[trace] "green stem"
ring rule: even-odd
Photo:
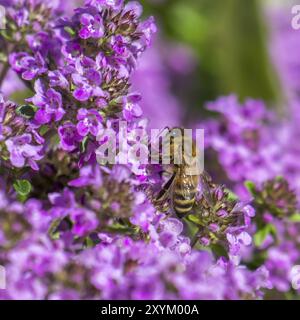
[[[198,241],[198,231],[197,231],[191,240],[191,247],[194,248]]]
[[[0,74],[0,89],[9,69],[9,65],[7,61],[4,65],[2,70]]]

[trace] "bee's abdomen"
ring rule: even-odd
[[[175,186],[173,196],[173,206],[176,214],[180,215],[184,215],[190,212],[194,206],[196,193],[196,188],[191,188],[191,186],[190,185],[186,186],[182,182],[180,183],[176,183]]]

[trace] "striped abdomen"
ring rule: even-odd
[[[194,206],[198,183],[199,181],[199,176],[193,175],[187,175],[183,169],[179,169],[179,171],[176,176],[173,187],[173,199],[172,199],[174,211],[178,216],[182,216],[190,212]]]

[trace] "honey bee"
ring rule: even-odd
[[[172,211],[180,218],[185,216],[191,212],[195,206],[199,183],[203,185],[205,190],[207,183],[207,177],[205,173],[199,173],[199,158],[196,157],[197,153],[197,147],[195,141],[189,136],[184,136],[184,130],[180,128],[173,128],[168,130],[166,138],[167,141],[170,145],[170,151],[169,155],[171,167],[173,172],[171,177],[165,184],[161,190],[153,200],[153,203],[155,207],[164,212],[168,211],[171,207]],[[190,147],[190,151],[186,152],[185,148],[188,144]],[[176,158],[182,161],[176,161]]]

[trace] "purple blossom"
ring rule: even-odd
[[[96,109],[89,109],[89,110],[81,108],[82,109],[78,110],[77,119],[79,121],[77,125],[77,129],[78,133],[82,136],[85,136],[89,134],[89,133],[96,137],[99,133],[101,129],[103,129],[102,121],[103,121],[102,117]]]
[[[31,98],[27,100],[32,103],[39,108],[35,114],[35,120],[39,125],[48,123],[51,121],[57,121],[61,120],[65,113],[62,104],[62,98],[61,94],[57,91],[51,88],[47,90],[44,83],[39,79],[35,83],[35,88],[36,94]]]
[[[123,116],[125,120],[130,121],[134,118],[137,118],[141,116],[142,114],[142,110],[139,105],[138,103],[141,99],[141,97],[139,94],[133,93],[124,98],[124,101]]]
[[[80,101],[84,101],[88,100],[92,96],[104,96],[103,91],[100,86],[102,82],[102,76],[100,72],[97,68],[95,61],[87,57],[81,59],[77,59],[75,64],[76,72],[72,74],[72,78],[74,83],[76,87],[73,94],[76,99]]]
[[[297,249],[290,243],[286,243],[277,248],[276,247],[268,249],[268,257],[265,265],[267,269],[270,273],[270,280],[272,284],[278,291],[282,292],[286,292],[290,290],[291,283],[291,279],[289,277],[292,267],[296,264],[295,260],[298,256]]]
[[[43,58],[39,52],[38,51],[34,57],[33,57],[28,54],[29,53],[24,52],[20,52],[18,53],[14,53],[10,55],[9,60],[12,67],[17,73],[21,73],[23,79],[29,81],[46,72],[47,72],[47,70],[45,62]]]
[[[53,206],[58,207],[69,208],[75,206],[75,197],[73,193],[67,188],[65,188],[62,193],[50,193],[48,197],[50,202]]]
[[[70,217],[72,220],[74,224],[72,228],[72,230],[76,235],[81,236],[85,235],[89,232],[93,231],[98,225],[98,220],[94,212],[91,211],[83,208],[75,208],[71,210]]]
[[[169,219],[161,221],[160,225],[161,231],[159,234],[159,239],[161,243],[164,247],[173,248],[179,243],[180,243],[182,238],[180,236],[183,230],[183,226],[182,222],[177,219],[171,218],[169,218]],[[187,245],[189,244],[188,242]]]
[[[24,165],[28,165],[34,170],[38,170],[39,168],[36,162],[42,158],[41,152],[42,150],[42,146],[32,144],[32,136],[29,134],[22,134],[24,135],[14,137],[9,139],[5,143],[7,148],[10,153],[10,160],[13,166],[20,168],[26,166]]]
[[[90,165],[88,166],[82,167],[80,170],[80,176],[77,178],[72,180],[67,184],[70,186],[79,188],[81,187],[90,186],[94,186],[98,188],[103,185],[103,176],[98,166],[94,166]]]
[[[93,5],[101,9],[106,6],[107,7],[111,8],[115,10],[119,10],[123,4],[124,2],[124,0],[86,0],[86,4]]]
[[[66,89],[69,87],[69,84],[67,80],[61,71],[57,70],[53,71],[49,71],[48,73],[48,77],[50,82],[51,87],[55,87],[56,86],[61,88]]]
[[[46,273],[58,271],[62,267],[66,264],[67,260],[66,254],[61,250],[61,243],[56,243],[51,241],[45,236],[40,236],[37,241],[31,241],[35,238],[26,240],[14,251],[10,253],[10,258],[12,262],[19,266],[19,272],[24,273],[28,271],[32,272],[39,276],[43,277]]]
[[[77,129],[75,125],[71,123],[65,123],[65,124],[61,126],[58,128],[58,132],[60,139],[60,146],[63,150],[68,151],[72,151],[78,147],[78,143],[82,140],[82,136],[78,135]]]
[[[80,22],[82,26],[82,27],[79,32],[79,34],[80,38],[84,39],[93,38],[99,38],[103,36],[104,34],[104,28],[101,16],[100,15],[96,15],[94,16],[87,13],[85,13],[80,16]]]

